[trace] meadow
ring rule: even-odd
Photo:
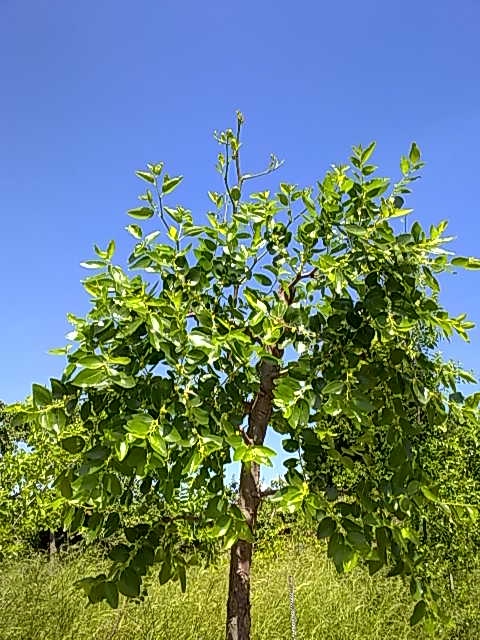
[[[92,552],[71,551],[48,561],[46,555],[37,553],[25,558],[5,561],[0,565],[0,640],[223,640],[228,571],[227,556],[220,558],[218,565],[207,569],[193,568],[189,572],[186,592],[182,595],[178,582],[160,586],[156,578],[152,577],[148,595],[141,603],[121,602],[118,611],[103,603],[88,606],[82,591],[72,585],[76,580],[102,567],[103,559]],[[320,543],[287,539],[276,545],[276,554],[259,551],[255,557],[252,590],[252,640],[288,640],[292,637],[289,580],[294,586],[297,631],[295,640],[421,640],[431,637],[420,626],[411,628],[408,621],[412,608],[411,598],[401,579],[377,575],[372,577],[361,567],[339,577]],[[441,596],[451,614],[451,623],[437,625],[433,636],[438,639],[477,640],[480,636],[480,573],[479,568],[455,572],[440,585]]]

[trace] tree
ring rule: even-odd
[[[411,623],[439,615],[434,592],[422,570],[422,534],[431,514],[444,507],[456,518],[456,507],[474,519],[474,508],[443,503],[422,463],[422,430],[443,424],[452,412],[467,414],[477,421],[477,397],[464,403],[456,388],[457,378],[422,346],[418,335],[467,337],[472,324],[462,315],[453,318],[440,306],[437,274],[458,267],[480,269],[480,260],[452,256],[444,249],[446,221],[425,232],[417,221],[404,233],[394,227],[411,213],[402,200],[423,164],[416,143],[401,160],[401,178],[396,184],[376,175],[377,167],[368,163],[376,145],[354,147],[350,166],[333,166],[313,189],[281,182],[278,192],[245,193],[251,180],[276,170],[281,164],[273,154],[268,169],[255,175],[242,172],[240,161],[242,114],[237,113],[237,127],[214,135],[222,149],[217,164],[225,192],[209,191],[214,210],[197,222],[185,207],[166,205],[182,177],[168,175],[160,162],[135,173],[147,185],[139,206],[127,212],[136,222],[126,227],[136,243],[128,261],[130,270],[145,274],[131,276],[113,262],[114,242],[103,250],[95,245],[96,258],[81,264],[99,272],[83,280],[93,306],[85,318],[69,316],[75,330],[68,336],[75,344],[63,376],[52,390],[36,385],[28,418],[49,420],[53,412],[62,413],[65,425],[79,409],[86,433],[61,441],[82,460],[62,474],[57,484],[70,505],[64,521],[76,530],[89,512],[92,535],[121,535],[122,541],[111,549],[111,572],[81,581],[91,603],[104,599],[117,607],[119,595],[140,598],[145,575],[158,562],[160,583],[177,578],[185,589],[187,566],[214,558],[220,548],[231,550],[226,639],[247,640],[250,632],[250,572],[258,509],[265,496],[260,483],[260,468],[277,453],[264,444],[268,429],[284,434],[283,448],[296,455],[286,461],[285,486],[272,498],[285,510],[302,509],[318,526],[318,535],[328,541],[328,553],[339,572],[349,570],[364,558],[372,573],[389,564],[392,573],[407,576],[416,602]],[[127,524],[128,510],[136,492],[152,499],[158,508]],[[240,463],[239,499],[231,501],[224,479],[224,466],[232,460]],[[162,227],[145,234],[139,223],[157,218]]]
[[[41,420],[28,422],[23,419],[28,408],[20,405],[7,408],[0,402],[0,515],[0,556],[12,555],[21,552],[31,543],[36,544],[39,533],[57,530],[61,523],[62,500],[58,500],[54,481],[68,464],[70,456],[58,445],[57,436],[60,426],[54,422],[56,415],[63,417],[61,412],[51,411],[49,421]],[[72,424],[69,429],[81,430],[81,426],[78,422]],[[50,550],[54,551],[54,538],[51,538]]]

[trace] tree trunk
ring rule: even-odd
[[[251,621],[250,608],[250,573],[252,557],[252,543],[242,540],[238,540],[232,547],[231,552],[229,582],[229,589],[227,605],[227,623],[226,636],[227,640],[249,640],[250,636]]]
[[[226,640],[250,640],[251,617],[250,612],[250,579],[253,547],[252,543],[244,540],[238,540],[231,549],[229,584],[227,607]],[[249,414],[248,429],[245,437],[249,444],[260,445],[264,442],[266,431],[272,413],[273,387],[275,378],[279,376],[279,367],[269,360],[263,360],[260,365],[260,387],[251,406]],[[254,534],[258,510],[261,501],[260,478],[260,465],[256,463],[242,464],[241,469],[238,505],[244,516],[250,529]],[[277,357],[281,354],[276,350],[272,349]]]
[[[229,588],[227,606],[227,623],[226,636],[227,640],[249,640],[251,623],[250,608],[250,580],[253,546],[251,542],[239,539],[232,547],[230,561]],[[255,482],[256,477],[259,476],[259,464],[253,463],[249,467],[242,462],[239,495],[239,507],[245,515],[250,528],[253,533],[256,523],[256,519],[260,498],[260,490],[259,483]]]

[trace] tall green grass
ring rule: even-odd
[[[86,575],[102,570],[102,561],[91,554],[71,554],[50,562],[40,555],[14,561],[7,561],[0,565],[0,639],[7,640],[223,640],[227,578],[227,557],[216,568],[190,570],[186,594],[182,594],[177,583],[162,586],[153,578],[148,597],[139,605],[122,603],[118,611],[113,611],[106,605],[86,606],[84,595],[72,585],[74,581]],[[252,594],[254,640],[287,640],[291,639],[288,576],[292,576],[294,582],[298,640],[421,640],[428,636],[419,628],[410,629],[408,622],[412,604],[407,592],[400,579],[372,578],[361,568],[339,577],[320,547],[310,544],[302,545],[290,540],[284,546],[278,557],[270,558],[261,553],[255,558]],[[453,614],[452,628],[436,628],[435,637],[459,640],[480,640],[480,573],[471,571],[454,577],[456,587],[454,596],[445,585],[444,597]]]

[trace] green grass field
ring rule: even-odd
[[[113,611],[105,604],[88,606],[82,593],[72,585],[75,580],[101,570],[102,561],[89,554],[72,553],[49,562],[40,554],[23,560],[6,561],[0,565],[0,639],[5,640],[223,640],[227,576],[227,558],[215,568],[190,570],[186,594],[182,594],[177,583],[160,586],[157,580],[152,580],[149,598],[139,605],[121,603],[119,610]],[[297,617],[297,640],[399,640],[428,638],[420,627],[410,629],[408,621],[412,606],[407,590],[397,578],[371,577],[361,568],[347,575],[338,576],[321,548],[289,541],[285,543],[278,557],[274,559],[258,553],[254,565],[252,602],[253,610],[253,640],[287,640],[291,639],[288,577],[293,576]],[[444,585],[444,598],[452,613],[451,628],[437,628],[434,638],[480,640],[480,573],[472,571],[454,575],[454,594]]]

